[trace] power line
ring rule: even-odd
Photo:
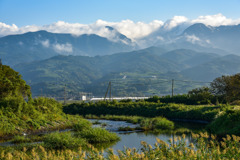
[[[175,81],[187,82],[198,83],[213,83],[211,82],[198,81],[184,80],[176,80],[175,78]]]

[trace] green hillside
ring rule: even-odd
[[[85,34],[78,36],[74,36],[70,34],[51,33],[46,31],[38,31],[36,32],[30,32],[23,34],[15,35],[11,35],[3,37],[0,37],[0,57],[4,60],[6,65],[15,65],[21,63],[31,62],[33,61],[46,59],[58,55],[83,55],[87,56],[104,55],[112,54],[117,52],[130,51],[134,49],[135,47],[131,40],[126,37],[119,35],[119,39],[128,40],[129,45],[120,41],[116,42],[111,41],[106,38],[93,34]]]
[[[227,56],[216,58],[209,62],[195,66],[195,67],[184,70],[180,73],[184,76],[194,80],[205,81],[212,81],[214,78],[219,77],[222,75],[230,75],[235,74],[240,72],[240,56],[232,55],[227,55]]]
[[[197,52],[190,50],[177,50],[169,52],[161,48],[152,47],[145,49],[131,52],[127,52],[104,56],[87,57],[85,56],[56,56],[49,59],[35,62],[16,65],[14,68],[22,74],[24,79],[31,85],[33,94],[34,96],[38,96],[42,95],[59,97],[63,98],[65,85],[69,97],[79,96],[79,92],[90,92],[97,96],[103,96],[107,87],[109,81],[112,81],[116,96],[134,96],[170,94],[172,85],[171,79],[186,80],[191,80],[178,73],[183,70],[190,67],[195,62],[196,64],[200,56],[202,59],[199,63],[203,63],[208,61],[212,58],[218,56],[214,54]],[[185,93],[192,88],[199,87],[202,85],[177,81],[175,81],[175,93]],[[178,59],[173,59],[170,57],[178,55]]]

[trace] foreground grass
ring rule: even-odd
[[[145,160],[154,159],[188,159],[192,160],[199,159],[197,160],[216,159],[240,159],[240,137],[234,136],[235,135],[225,137],[222,141],[218,141],[214,135],[209,135],[207,133],[203,133],[199,134],[193,134],[192,137],[196,140],[196,144],[191,143],[187,145],[185,139],[185,135],[175,138],[174,142],[173,144],[173,139],[169,139],[169,144],[157,138],[154,147],[145,142],[141,142],[142,146],[141,151],[133,148],[127,148],[121,151],[115,152],[110,148],[105,154],[104,151],[100,151],[88,144],[86,151],[81,148],[75,150],[64,149],[56,150],[52,150],[44,147],[40,145],[30,149],[24,148],[21,150],[8,150],[0,148],[0,159],[4,160],[37,159],[63,159],[61,160],[70,159],[103,159],[120,160],[141,159]]]

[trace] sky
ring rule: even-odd
[[[79,26],[81,24],[89,25],[99,23],[108,23],[112,25],[118,23],[122,23],[116,28],[125,27],[125,33],[127,29],[131,30],[129,23],[143,27],[143,25],[139,25],[141,23],[148,27],[155,29],[172,19],[178,17],[178,21],[192,21],[201,19],[201,15],[203,17],[211,16],[209,21],[216,19],[216,14],[221,22],[215,20],[214,22],[226,24],[235,24],[240,18],[240,0],[0,0],[0,35],[5,35],[13,33],[22,33],[26,31],[34,31],[39,29],[44,29],[48,26],[53,27],[47,30],[58,32],[52,28],[62,24],[67,25],[74,24]],[[129,37],[137,37],[142,36],[134,33]],[[128,26],[122,24],[127,21],[128,21]],[[142,32],[140,28],[138,33],[139,34]],[[66,27],[64,32],[72,32],[70,31],[66,31]],[[209,23],[209,25],[214,25],[216,24]],[[132,29],[137,30],[134,27]],[[84,31],[78,33],[80,34]]]

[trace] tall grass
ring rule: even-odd
[[[185,134],[174,139],[176,140],[170,139],[168,144],[160,139],[156,139],[156,143],[152,146],[145,142],[141,142],[142,147],[141,150],[137,150],[134,148],[126,148],[117,152],[117,154],[110,148],[106,153],[98,150],[92,146],[88,146],[87,151],[80,148],[76,150],[63,149],[57,150],[50,150],[46,147],[40,146],[35,147],[30,150],[24,148],[21,150],[8,150],[0,148],[0,159],[3,160],[42,159],[59,159],[63,160],[68,159],[80,160],[87,159],[97,159],[101,160],[105,159],[118,160],[128,160],[141,159],[145,160],[154,159],[181,159],[192,160],[199,159],[197,160],[216,159],[220,160],[229,159],[240,159],[240,137],[234,136],[226,136],[222,141],[218,141],[214,135],[209,135],[205,133],[201,133],[199,134],[193,134],[192,136],[196,142],[195,144],[191,143],[187,145],[185,138]]]

